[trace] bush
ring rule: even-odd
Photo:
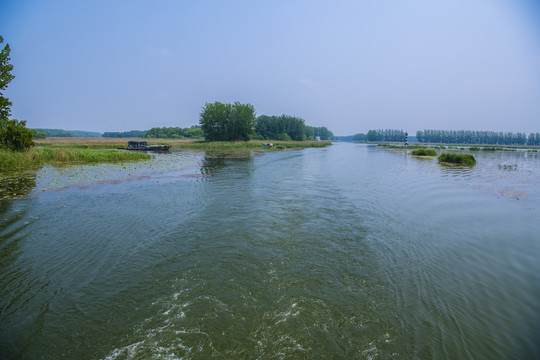
[[[26,128],[26,122],[14,119],[10,120],[4,120],[0,121],[0,148],[9,150],[14,151],[24,151],[28,149],[34,145],[32,132]]]
[[[463,165],[473,165],[477,164],[475,159],[472,155],[466,154],[460,154],[442,153],[438,158],[439,162],[452,163]]]
[[[437,152],[435,150],[431,149],[419,148],[421,149],[416,149],[411,152],[410,154],[414,156],[436,156],[437,154]]]

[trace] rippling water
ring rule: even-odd
[[[540,153],[519,152],[476,153],[478,165],[472,168],[441,167],[435,161],[410,157],[404,152],[363,145],[338,144],[326,149],[229,155],[185,151],[159,156],[153,161],[119,165],[52,167],[2,180],[3,187],[20,198],[0,201],[0,357],[8,359],[207,359],[341,358],[346,359],[534,359],[540,356]]]

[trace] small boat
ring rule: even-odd
[[[133,151],[148,151],[165,152],[169,150],[171,146],[163,145],[148,145],[146,141],[129,141],[127,147],[122,147],[117,149]]]

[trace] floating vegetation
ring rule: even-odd
[[[439,162],[442,163],[447,163],[472,166],[476,164],[476,160],[475,159],[472,155],[466,154],[442,153],[438,158]]]
[[[498,164],[498,166],[499,170],[512,171],[516,171],[518,169],[518,165],[516,164]]]
[[[23,198],[29,195],[32,190],[36,185],[36,174],[31,172],[24,172],[20,173],[13,173],[7,176],[5,175],[0,175],[0,200],[10,200],[19,198]]]
[[[437,152],[433,149],[429,149],[421,148],[422,149],[417,149],[412,151],[410,154],[410,155],[415,156],[427,156],[432,157],[437,156]]]

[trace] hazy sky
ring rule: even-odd
[[[258,114],[300,116],[311,126],[326,126],[337,135],[348,135],[380,128],[400,128],[412,134],[421,129],[459,129],[540,132],[540,2],[533,0],[398,0],[316,1],[308,0],[232,1],[131,0],[127,1],[1,0],[0,5],[0,33],[10,45],[15,78],[5,92],[13,103],[13,117],[27,121],[28,127],[99,131],[142,130],[157,126],[189,126],[198,124],[198,116],[205,103],[214,101],[252,103]]]

